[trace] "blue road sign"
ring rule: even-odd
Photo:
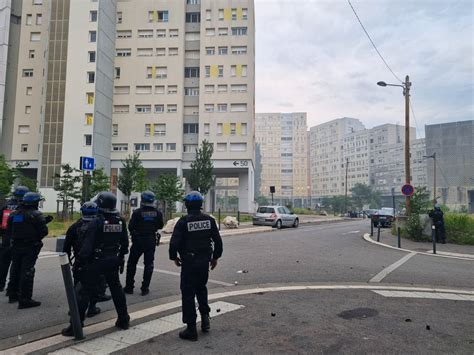
[[[95,159],[91,157],[80,157],[80,170],[89,171],[93,171],[95,167]]]
[[[413,186],[409,184],[404,184],[401,190],[401,191],[403,195],[408,196],[412,196],[414,193],[414,188]]]

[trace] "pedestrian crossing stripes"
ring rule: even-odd
[[[427,292],[398,291],[376,290],[372,291],[376,293],[385,297],[406,298],[411,298],[434,299],[446,300],[465,301],[474,301],[474,295],[460,294],[447,293]]]

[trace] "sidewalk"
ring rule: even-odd
[[[446,244],[436,243],[436,250],[438,255],[461,257],[474,259],[474,245],[460,245],[448,243]],[[405,238],[401,238],[401,248],[409,251],[433,254],[433,244],[430,242],[418,242]],[[392,235],[390,229],[381,229],[380,239],[379,243],[388,246],[397,248],[397,235]],[[372,242],[377,240],[377,229],[374,229],[374,234],[371,238]]]

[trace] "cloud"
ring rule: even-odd
[[[391,83],[397,83],[397,79],[390,73],[378,56],[364,33],[347,2],[342,0],[320,0],[316,1],[298,0],[256,0],[256,112],[269,112],[289,109],[308,112],[308,125],[312,126],[339,117],[358,117],[368,128],[383,123],[404,121],[404,100],[401,88],[391,87],[377,87],[376,82],[382,80]],[[412,82],[412,104],[415,114],[418,134],[423,136],[425,124],[474,119],[474,84],[473,7],[471,1],[429,0],[410,2],[399,0],[351,0],[358,14],[378,48],[397,76],[403,80],[408,73]]]

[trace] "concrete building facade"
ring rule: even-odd
[[[139,153],[150,180],[162,173],[175,173],[185,181],[199,143],[206,139],[215,146],[213,158],[216,178],[238,178],[239,206],[240,211],[252,211],[254,206],[254,131],[255,71],[254,0],[185,0],[133,1],[129,0],[37,0],[27,1],[13,0],[11,18],[19,17],[18,24],[10,24],[10,43],[14,43],[8,54],[7,93],[8,102],[3,111],[8,120],[3,120],[2,151],[11,163],[26,162],[37,173],[40,189],[47,199],[46,208],[51,209],[55,204],[54,177],[64,162],[78,168],[80,155],[96,158],[96,167],[111,173],[112,187],[122,199],[116,185],[123,159],[135,152]]]
[[[269,198],[270,194],[270,186],[275,186],[276,191],[274,198],[276,203],[285,204],[291,204],[296,207],[308,206],[309,191],[307,159],[307,113],[256,113],[256,122],[255,139],[259,149],[260,157],[258,169],[259,181],[259,195]]]

